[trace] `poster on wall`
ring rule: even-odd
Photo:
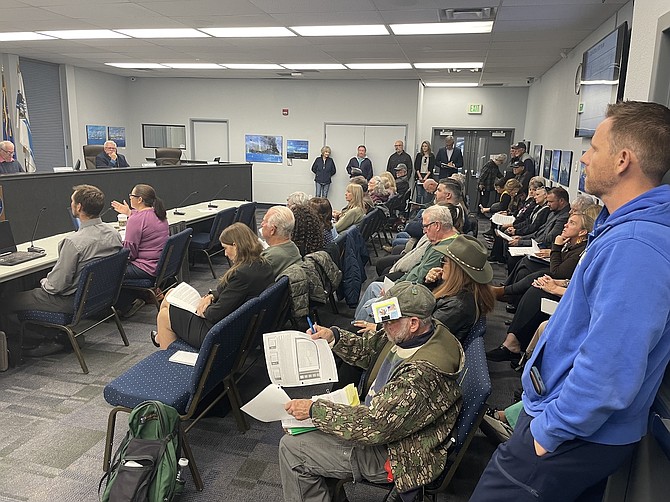
[[[108,139],[115,142],[118,147],[126,147],[126,138],[125,127],[118,127],[108,126]]]
[[[93,125],[86,125],[86,130],[87,144],[92,145],[103,145],[107,138],[106,135],[107,129],[105,126]]]
[[[542,156],[542,151],[543,147],[544,146],[535,144],[533,148],[533,159],[535,167],[536,173],[537,174],[541,174],[542,171],[540,170],[541,166]]]
[[[308,159],[308,140],[297,140],[287,139],[287,159]]]
[[[551,171],[551,166],[553,151],[551,150],[545,150],[544,155],[542,175],[546,181],[550,181]]]
[[[562,151],[560,164],[559,177],[559,183],[565,187],[569,186],[573,153],[572,151]]]
[[[550,178],[552,182],[558,183],[559,179],[559,171],[561,156],[561,150],[554,150],[553,152],[551,166],[551,176]]]
[[[283,163],[283,158],[282,150],[283,144],[283,136],[255,135],[245,135],[245,161],[251,163],[255,162],[278,163]]]
[[[580,161],[579,174],[579,181],[578,190],[584,192],[585,190],[585,165],[584,163]],[[583,149],[582,154],[582,159],[586,152]]]

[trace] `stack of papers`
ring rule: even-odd
[[[511,225],[515,222],[515,217],[511,215],[504,215],[499,213],[495,213],[491,218],[492,223],[493,223],[497,225]]]
[[[533,255],[539,251],[539,247],[536,241],[532,239],[532,245],[529,247],[521,247],[509,246],[508,250],[511,256],[520,256]]]

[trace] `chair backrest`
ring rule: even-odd
[[[96,164],[95,157],[104,151],[103,145],[83,145],[83,153],[85,161],[86,169],[96,169]]]
[[[72,324],[78,323],[81,319],[86,318],[112,306],[116,302],[128,262],[129,250],[124,248],[118,252],[108,256],[90,261],[84,267],[81,274],[74,300],[75,315]]]
[[[379,218],[379,212],[382,211],[378,208],[374,208],[364,216],[364,217],[358,225],[359,229],[364,240],[368,241],[373,234]]]
[[[181,149],[177,148],[155,148],[155,162],[157,166],[163,166],[180,165],[182,161],[180,161],[182,153]]]
[[[166,281],[170,280],[177,281],[175,279],[179,272],[193,232],[191,228],[188,228],[176,234],[169,237],[165,245],[157,266],[158,273],[156,279],[156,286],[162,287]]]
[[[486,322],[486,316],[481,316],[476,322],[471,329],[468,334],[465,338],[461,343],[465,352],[469,346],[475,338],[479,338],[484,336],[486,332],[487,323]]]
[[[210,232],[210,242],[209,247],[210,249],[219,245],[219,236],[223,230],[234,222],[237,209],[233,207],[233,208],[224,209],[218,212],[215,217]]]
[[[255,202],[250,202],[241,205],[237,208],[237,212],[235,216],[235,222],[240,222],[248,226],[252,231],[256,232],[256,217],[255,215],[257,203]]]

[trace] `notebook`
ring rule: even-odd
[[[0,221],[0,265],[9,266],[15,265],[45,256],[46,253],[31,252],[25,251],[17,251],[17,249],[9,221]]]

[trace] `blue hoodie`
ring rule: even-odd
[[[646,434],[649,409],[659,387],[670,356],[670,186],[664,185],[648,191],[619,208],[611,216],[605,208],[597,219],[585,253],[575,271],[566,293],[548,325],[522,375],[524,408],[532,416],[531,431],[536,441],[548,451],[553,451],[564,442],[577,438],[598,444],[619,445],[634,443]],[[538,367],[547,391],[541,396],[534,389],[528,373],[532,366]]]

